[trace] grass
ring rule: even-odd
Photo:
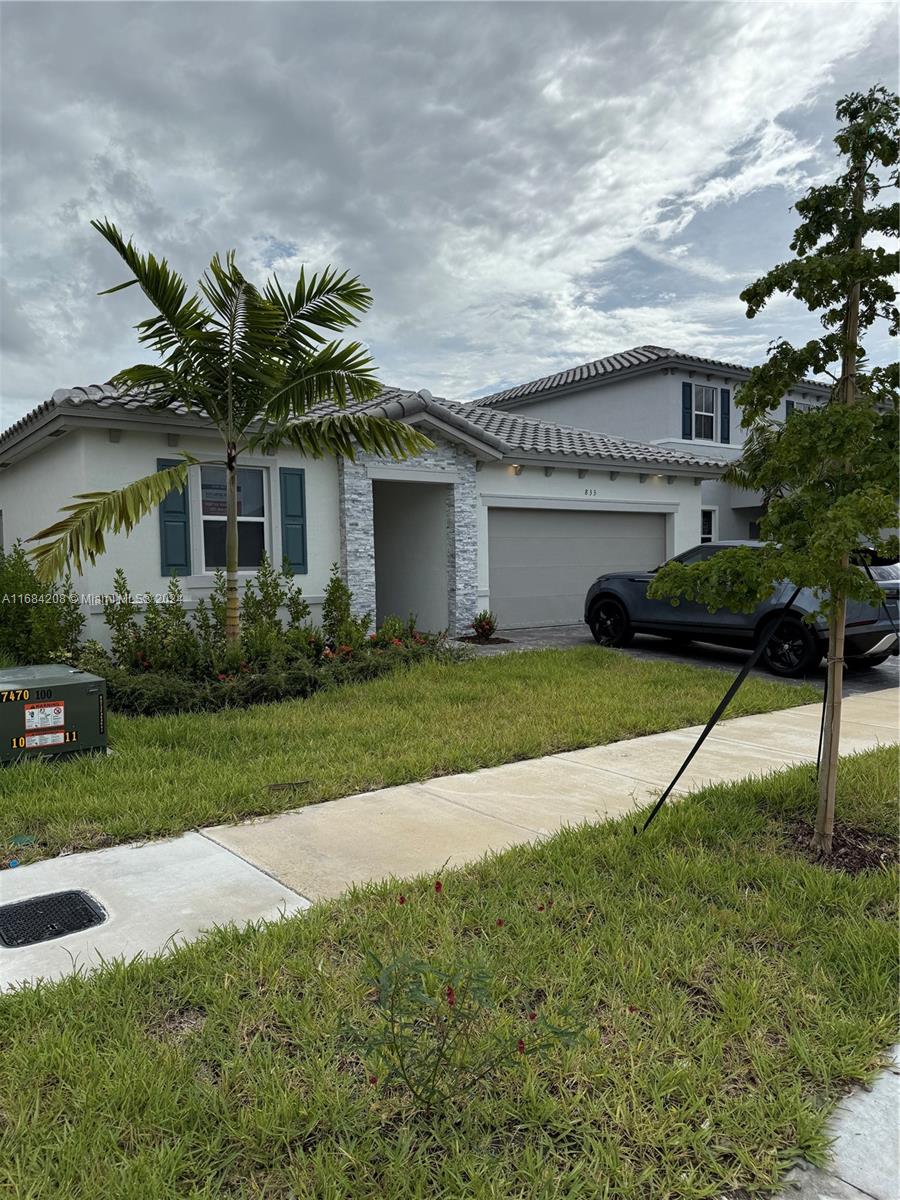
[[[298,700],[245,710],[148,718],[110,719],[111,758],[86,757],[53,764],[29,762],[4,771],[0,847],[16,836],[33,836],[35,845],[15,852],[22,863],[53,854],[177,832],[279,811],[344,795],[674,728],[706,720],[728,684],[723,672],[634,659],[618,652],[589,647],[486,658],[459,664],[424,663],[401,673]],[[729,716],[765,711],[818,700],[815,689],[750,678],[731,705]],[[302,787],[270,790],[270,785],[306,781]]]
[[[164,959],[109,965],[98,974],[13,993],[3,1003],[0,1173],[18,1200],[188,1200],[342,1200],[347,1196],[456,1200],[698,1200],[771,1187],[796,1155],[823,1159],[827,1111],[844,1088],[869,1076],[895,1031],[897,878],[886,869],[852,876],[812,865],[789,849],[785,820],[811,813],[814,802],[810,768],[799,767],[767,779],[711,788],[667,810],[645,837],[633,838],[630,821],[583,827],[445,875],[440,897],[427,878],[400,885],[371,886],[266,929],[223,930]],[[528,1033],[525,1011],[535,1003],[550,1019],[569,1008],[586,1027],[578,1045],[518,1061],[481,1082],[467,1100],[428,1119],[414,1112],[402,1091],[370,1086],[358,1051],[376,1016],[363,965],[366,947],[383,954],[391,944],[447,969],[478,961],[494,980],[492,1031],[512,1041]],[[842,761],[838,809],[842,820],[882,833],[896,833],[897,757],[889,747]]]

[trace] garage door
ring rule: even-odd
[[[510,628],[574,623],[583,620],[583,601],[589,585],[601,573],[622,570],[647,570],[665,559],[665,514],[654,513],[596,512],[548,509],[490,508],[489,517],[490,605],[502,627]]]

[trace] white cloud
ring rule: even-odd
[[[4,361],[2,423],[13,419],[59,386],[98,381],[141,355],[130,326],[145,310],[133,292],[97,299],[96,292],[123,277],[109,248],[87,227],[91,217],[107,215],[194,280],[215,250],[235,247],[246,270],[260,277],[273,266],[283,279],[329,262],[361,273],[377,300],[362,329],[388,381],[461,397],[642,342],[669,343],[715,355],[759,357],[773,333],[771,316],[747,326],[735,294],[748,278],[743,226],[748,205],[773,190],[779,213],[830,159],[830,108],[839,77],[859,85],[867,62],[884,53],[875,36],[896,6],[807,4],[267,5],[237,3],[216,8],[187,5],[7,5],[3,48],[5,265],[13,350]],[[661,282],[638,295],[621,294],[621,263],[635,253]],[[752,253],[766,265],[783,251],[756,241]],[[708,245],[714,222],[735,234]]]

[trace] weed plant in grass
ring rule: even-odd
[[[766,779],[711,788],[667,809],[645,837],[632,837],[630,821],[578,828],[443,876],[439,893],[432,878],[371,886],[264,929],[225,930],[163,959],[112,965],[98,975],[13,993],[0,1011],[5,1068],[0,1077],[0,1187],[28,1200],[212,1200],[353,1197],[570,1200],[696,1200],[770,1188],[797,1155],[823,1160],[827,1112],[847,1086],[869,1077],[896,1030],[896,872],[882,869],[853,875],[812,865],[792,848],[787,826],[815,803],[812,771],[799,767]],[[450,973],[466,962],[480,964],[493,980],[495,1005],[483,1035],[512,1043],[522,1035],[525,1006],[550,1020],[567,1011],[583,1026],[577,1042],[502,1062],[461,1100],[423,1115],[404,1087],[371,1085],[363,1051],[379,1021],[368,966],[368,950],[395,946]],[[842,761],[839,809],[849,823],[877,834],[896,833],[897,758],[893,747]]]

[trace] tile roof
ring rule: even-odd
[[[723,459],[703,457],[678,450],[634,441],[579,428],[531,418],[483,407],[479,404],[466,404],[441,400],[441,406],[502,441],[511,454],[555,455],[679,467],[720,467],[724,465]]]
[[[85,408],[113,409],[133,412],[146,411],[158,411],[167,416],[188,417],[192,415],[183,403],[174,403],[163,410],[153,410],[144,399],[121,393],[109,383],[55,390],[48,401],[44,402],[0,433],[0,446],[54,411]],[[391,405],[395,408],[402,407],[403,399],[415,397],[417,393],[394,388],[385,388],[375,400],[363,405],[352,405],[348,407],[375,411]],[[317,413],[340,412],[338,404],[324,404],[317,407]]]
[[[364,411],[399,420],[425,413],[489,447],[499,457],[519,455],[552,456],[677,467],[683,468],[722,468],[722,460],[645,444],[596,432],[534,419],[471,404],[436,399],[428,392],[386,387],[373,400],[341,406],[334,402],[325,402],[316,406],[309,415],[319,416]],[[52,397],[0,434],[0,447],[53,412],[71,409],[105,409],[135,412],[148,409],[147,401],[121,393],[108,384],[55,390]],[[188,418],[191,414],[184,404],[175,404],[160,413]]]
[[[545,393],[593,382],[604,383],[612,377],[657,366],[677,364],[715,369],[742,376],[748,375],[750,369],[742,365],[680,352],[675,349],[651,345],[644,345],[567,369],[478,398],[474,402],[483,407],[501,406],[519,400],[538,396]],[[810,380],[804,385],[814,390],[824,387]]]

